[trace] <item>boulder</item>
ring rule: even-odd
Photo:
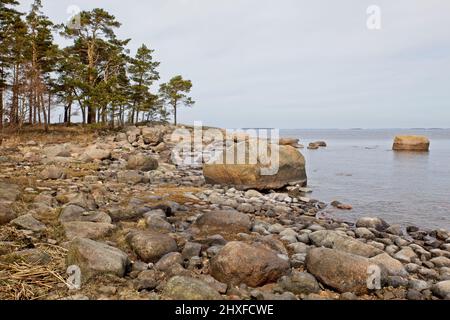
[[[89,239],[77,238],[70,243],[66,260],[67,266],[76,265],[81,269],[81,282],[85,282],[94,276],[99,275],[110,274],[123,277],[129,264],[127,254],[116,248],[103,243],[94,241]]]
[[[417,255],[411,247],[404,247],[394,255],[394,258],[401,261],[402,262],[407,263],[409,263],[413,260],[412,259],[417,257]]]
[[[182,276],[175,276],[170,279],[166,284],[163,291],[163,295],[168,298],[174,300],[221,300],[222,298],[220,294],[208,284],[201,280],[190,277]]]
[[[1,203],[0,204],[0,226],[8,223],[17,217],[17,215],[8,205]]]
[[[174,239],[167,235],[151,231],[132,231],[127,236],[127,240],[130,246],[133,250],[139,257],[142,261],[155,263],[163,256],[168,253],[177,251],[177,245]]]
[[[362,242],[350,237],[342,235],[334,231],[326,230],[322,230],[311,233],[309,237],[313,244],[318,247],[324,247],[332,249],[336,249],[345,252],[369,258],[377,255],[383,253],[383,251],[372,246]]]
[[[93,222],[111,223],[111,217],[107,214],[103,212],[95,211],[87,211],[83,208],[79,206],[70,204],[63,208],[59,217],[59,221],[62,222],[80,221]]]
[[[234,151],[235,155],[241,154],[241,149],[246,161],[237,161],[238,158],[221,160],[227,157],[222,155],[213,161],[203,166],[203,172],[206,182],[210,184],[229,185],[241,190],[254,189],[260,190],[275,189],[279,189],[291,183],[297,183],[305,186],[307,182],[304,157],[296,148],[289,146],[275,146],[274,148],[279,150],[278,153],[279,157],[273,156],[279,159],[272,164],[271,170],[269,160],[261,161],[263,158],[258,153],[256,148],[250,148],[248,142],[241,142],[229,148],[237,148]],[[266,158],[271,158],[271,147],[267,148]],[[255,164],[249,159],[254,159]],[[234,152],[230,149],[226,152]],[[278,162],[278,166],[274,163]]]
[[[143,127],[141,131],[142,131],[142,136],[145,144],[149,144],[150,145],[155,146],[162,142],[163,140],[164,133],[161,128],[155,127]]]
[[[423,136],[396,136],[394,142],[393,146],[393,150],[398,151],[422,151],[426,152],[429,151],[430,143],[429,139],[427,137]]]
[[[17,185],[13,184],[4,183],[0,182],[0,203],[3,202],[12,202],[16,201],[19,197],[20,193],[20,189]]]
[[[83,238],[95,240],[103,238],[107,236],[111,235],[116,226],[108,223],[104,223],[84,221],[72,221],[63,223],[63,227],[65,232],[66,237],[70,240],[77,238]]]
[[[435,266],[440,268],[445,267],[450,268],[450,259],[446,257],[442,256],[438,257],[436,257],[430,260]]]
[[[235,241],[227,243],[211,261],[211,275],[216,279],[221,282],[233,285],[237,285],[244,283],[252,287],[257,287],[268,283],[277,281],[282,275],[286,273],[290,266],[288,260],[281,257],[274,251],[262,245],[255,244],[253,245],[242,242]]]
[[[300,294],[304,294],[317,293],[321,290],[319,284],[312,274],[305,272],[293,271],[291,275],[287,276],[283,276],[278,282],[279,286],[285,290],[293,293],[298,295]]]
[[[139,171],[135,170],[126,170],[122,171],[117,172],[117,180],[119,183],[132,184],[132,185],[140,183],[144,181],[144,177]]]
[[[208,212],[203,214],[195,221],[194,226],[198,228],[202,233],[211,234],[209,235],[219,234],[224,235],[228,234],[247,233],[251,230],[252,224],[248,215],[232,210],[227,211],[216,211]]]
[[[280,138],[279,141],[279,145],[290,146],[294,147],[295,148],[302,148],[304,147],[300,144],[299,143],[299,139],[291,138]]]
[[[404,267],[402,263],[396,259],[392,258],[389,254],[385,253],[381,254],[371,258],[370,259],[371,262],[376,264],[382,267],[386,270],[389,275],[394,276],[407,276],[408,274]]]
[[[41,179],[47,180],[51,180],[64,179],[66,175],[63,169],[56,166],[47,166],[40,174]]]
[[[11,224],[19,228],[27,230],[30,230],[34,232],[41,232],[46,230],[46,226],[41,222],[36,219],[30,214],[26,214],[18,217],[15,219],[11,221]]]
[[[432,287],[432,292],[437,296],[445,299],[447,297],[450,295],[450,280],[446,280],[446,281],[439,282]]]
[[[383,231],[389,228],[389,224],[382,219],[377,217],[363,217],[358,219],[356,223],[356,227],[361,228],[371,228],[375,229],[379,231]]]
[[[312,144],[317,145],[319,147],[327,147],[327,143],[324,141],[314,141],[316,142],[312,142]]]
[[[109,149],[103,149],[95,145],[94,145],[87,147],[81,158],[86,161],[95,160],[102,160],[109,159],[111,156],[111,150]]]
[[[321,282],[326,285],[335,289],[341,293],[350,292],[357,294],[364,294],[368,293],[368,288],[367,283],[369,267],[373,265],[368,258],[332,249],[324,248],[314,248],[309,251],[306,258],[306,264],[307,270],[317,278]]]
[[[135,155],[130,155],[127,162],[127,169],[132,170],[149,171],[156,170],[158,167],[158,162],[155,158],[141,154],[137,154]]]

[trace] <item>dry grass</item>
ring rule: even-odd
[[[45,265],[41,265],[28,262],[21,259],[2,259],[0,262],[0,300],[30,300],[45,299],[49,293],[58,289],[58,285],[66,283],[63,277],[65,273],[65,259],[67,250],[58,246],[41,243],[35,247],[49,255],[51,259],[49,263]],[[11,227],[2,227],[0,230],[0,241],[11,241],[15,250],[20,250],[28,248],[32,245],[28,237]]]

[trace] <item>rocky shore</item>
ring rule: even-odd
[[[6,137],[0,147],[0,299],[181,299],[332,300],[380,299],[419,300],[450,299],[450,233],[445,230],[427,230],[414,226],[404,227],[386,222],[376,217],[361,217],[356,223],[335,221],[320,214],[329,204],[313,199],[309,189],[295,182],[280,190],[259,190],[207,184],[204,177],[201,162],[175,166],[171,160],[173,126],[142,126],[129,128],[120,132],[91,133],[83,135],[70,134],[54,137]],[[71,280],[76,274],[68,275],[67,268],[73,266],[80,269],[81,288],[73,288]],[[225,146],[213,143],[207,152],[220,152]],[[368,279],[373,279],[374,287],[368,286]],[[324,146],[316,142],[313,147]]]

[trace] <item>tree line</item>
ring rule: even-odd
[[[17,10],[18,0],[0,0],[0,128],[6,126],[43,125],[47,128],[51,121],[52,107],[56,105],[64,106],[63,123],[70,124],[76,114],[81,118],[83,124],[99,123],[104,125],[117,126],[144,121],[168,121],[172,114],[176,125],[177,119],[177,108],[183,105],[190,106],[195,103],[189,95],[193,83],[178,75],[159,86],[159,91],[152,92],[155,83],[161,79],[158,70],[160,62],[155,61],[153,56],[154,50],[143,44],[132,57],[127,46],[131,39],[119,39],[115,32],[121,25],[113,15],[100,8],[81,12],[73,17],[69,23],[55,24],[43,13],[41,0],[34,0],[28,13],[22,13]],[[71,45],[59,47],[54,38],[58,34],[69,40]]]

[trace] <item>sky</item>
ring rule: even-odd
[[[133,53],[143,43],[155,50],[155,59],[161,61],[160,74],[163,82],[178,74],[193,81],[192,97],[197,103],[191,108],[182,108],[179,112],[179,121],[188,124],[199,121],[206,125],[230,128],[265,127],[285,129],[290,128],[422,128],[450,127],[450,0],[314,0],[107,0],[43,0],[44,13],[56,22],[64,22],[69,18],[71,5],[84,10],[101,7],[113,14],[123,24],[117,33],[122,38],[131,38],[130,48]],[[378,17],[366,9],[375,4],[380,9],[379,22],[380,29],[369,29],[366,22]],[[29,8],[31,0],[21,0],[23,12]]]

